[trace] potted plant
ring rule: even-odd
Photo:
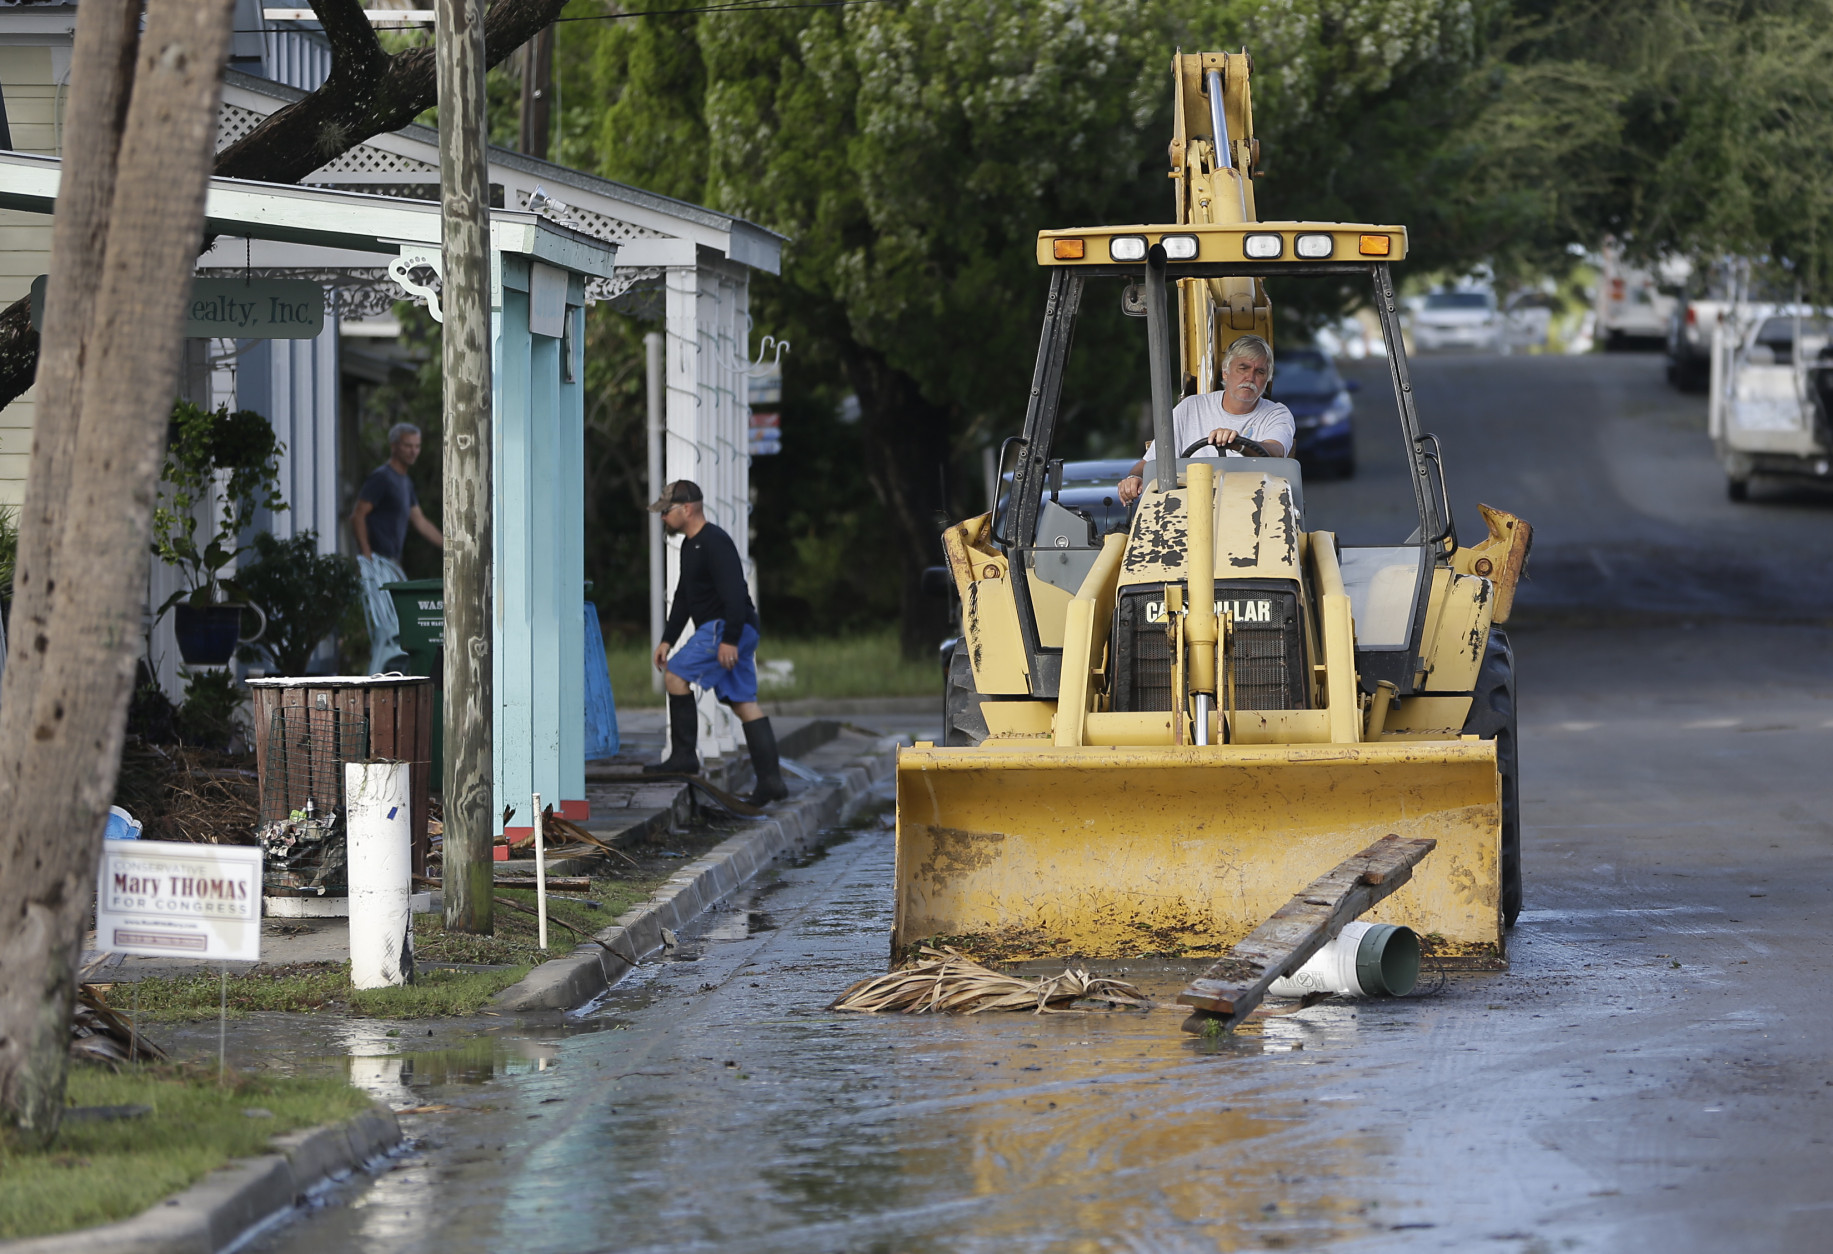
[[[239,541],[261,506],[276,512],[287,507],[279,495],[278,456],[281,448],[267,419],[254,410],[230,411],[226,404],[212,411],[181,400],[175,405],[162,481],[170,487],[170,496],[155,509],[153,553],[180,571],[187,584],[160,606],[160,614],[172,609],[180,653],[186,665],[222,666],[233,656],[236,646],[260,638],[262,626],[246,638],[241,630],[244,610],[260,611],[244,602],[236,585],[221,572],[249,547]]]
[[[318,643],[335,630],[347,609],[361,592],[361,582],[354,559],[342,554],[319,554],[316,534],[309,530],[284,541],[264,532],[255,536],[253,546],[258,560],[238,572],[236,582],[248,599],[264,613],[266,628],[260,644],[243,651],[245,660],[256,650],[266,654],[280,676],[302,676]]]

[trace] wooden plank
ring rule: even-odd
[[[427,828],[430,810],[431,762],[432,685],[429,681],[414,685],[405,692],[403,704],[412,714],[410,766],[410,825],[413,865],[417,872],[425,873],[430,842]]]
[[[394,690],[377,687],[367,689],[370,714],[370,755],[372,759],[399,759],[400,755],[397,751],[396,712],[397,697]]]
[[[310,791],[309,727],[307,721],[307,699],[304,690],[298,687],[287,687],[281,691],[280,705],[284,714],[287,734],[285,749],[285,786],[282,792],[283,800],[274,817],[283,818],[292,810],[303,808]]]
[[[1391,833],[1318,878],[1183,990],[1176,1000],[1196,1011],[1183,1024],[1185,1031],[1202,1033],[1210,1022],[1219,1022],[1225,1031],[1239,1025],[1258,1004],[1274,981],[1295,971],[1341,931],[1342,927],[1408,882],[1414,867],[1437,846],[1433,839],[1404,838]]]
[[[255,744],[258,787],[264,798],[268,769],[268,742],[272,726],[271,714],[275,704],[275,689],[257,687],[253,689],[253,736]],[[258,799],[258,808],[262,799]]]

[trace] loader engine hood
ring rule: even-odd
[[[1217,479],[1214,515],[1217,581],[1244,579],[1280,579],[1296,581],[1300,576],[1301,499],[1296,467],[1289,459],[1224,458]],[[1140,499],[1118,581],[1121,586],[1178,582],[1187,578],[1188,489],[1181,486],[1165,492],[1146,492]]]
[[[1294,710],[1311,708],[1313,702],[1300,580],[1301,509],[1297,473],[1285,459],[1229,459],[1220,466],[1215,488],[1214,533],[1216,610],[1231,615],[1234,631],[1225,647],[1225,669],[1234,682],[1237,708],[1245,710]],[[1113,629],[1112,709],[1124,712],[1168,711],[1172,708],[1170,647],[1164,631],[1164,587],[1187,582],[1188,487],[1142,496],[1117,583]]]

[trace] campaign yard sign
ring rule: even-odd
[[[181,957],[222,961],[255,961],[259,959],[262,888],[262,852],[258,847],[226,846],[175,842],[106,840],[99,870],[96,950],[157,957]]]

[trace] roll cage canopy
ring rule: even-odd
[[[1437,436],[1419,431],[1389,262],[1406,257],[1405,228],[1339,224],[1255,222],[1245,224],[1108,227],[1039,233],[1037,259],[1052,275],[1023,430],[1001,450],[1002,469],[1017,445],[1008,519],[995,537],[1012,559],[1022,559],[1035,534],[1058,425],[1063,377],[1086,280],[1091,277],[1120,277],[1142,284],[1148,335],[1155,441],[1161,450],[1173,447],[1171,411],[1176,394],[1173,337],[1166,285],[1181,279],[1367,277],[1373,284],[1373,307],[1381,325],[1420,528],[1409,543],[1422,544],[1434,565],[1448,566],[1458,546]],[[1040,644],[1025,579],[1013,581],[1035,695],[1056,695],[1060,652]],[[1315,257],[1297,256],[1300,240],[1308,237]],[[1250,260],[1251,247],[1271,254],[1277,240],[1278,254]],[[1114,260],[1116,245],[1123,255],[1137,259]]]

